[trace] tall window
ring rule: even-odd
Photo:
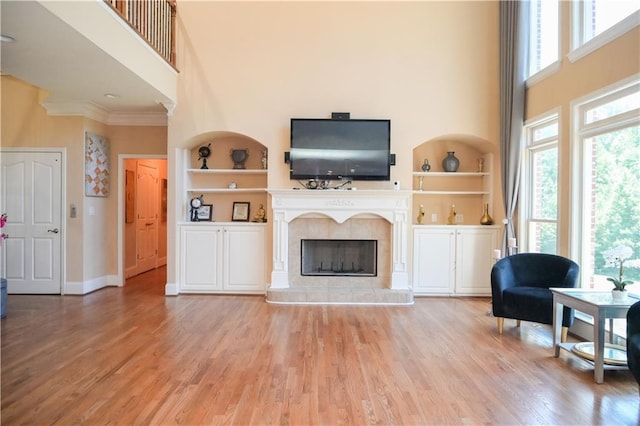
[[[559,60],[559,4],[558,0],[533,0],[528,3],[530,8],[529,59],[529,76],[534,75],[548,66]]]
[[[573,223],[580,226],[572,231],[572,237],[579,252],[583,287],[611,289],[611,285],[605,278],[609,276],[617,277],[617,270],[607,265],[603,253],[622,245],[632,248],[632,259],[640,259],[640,79],[636,76],[631,80],[596,95],[574,105],[574,118],[576,138],[574,157],[581,160],[575,177],[578,185],[574,195],[573,206],[580,206],[575,213]],[[640,268],[625,268],[624,278],[640,282]]]
[[[526,146],[520,208],[521,238],[520,246],[524,246],[526,252],[537,252],[555,254],[557,249],[558,185],[558,114],[554,113],[525,124]]]

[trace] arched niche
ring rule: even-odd
[[[200,134],[192,137],[185,146],[190,147],[191,168],[200,168],[203,161],[199,159],[198,151],[200,147],[210,145],[211,150],[211,154],[207,161],[208,169],[229,169],[233,168],[233,161],[231,158],[231,151],[235,149],[244,149],[248,150],[249,154],[245,165],[247,169],[262,169],[262,159],[267,150],[266,146],[255,139],[243,134],[226,131],[213,131]]]
[[[498,150],[498,146],[490,141],[471,135],[457,134],[444,135],[425,141],[413,149],[413,171],[421,171],[421,167],[425,159],[428,159],[432,172],[443,172],[442,161],[446,156],[449,151],[455,152],[455,156],[460,160],[459,172],[474,172],[478,171],[478,159],[483,157],[487,154],[497,154]]]

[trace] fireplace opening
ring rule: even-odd
[[[377,240],[345,240],[323,239],[301,239],[301,275],[306,276],[352,276],[373,277],[377,276]]]

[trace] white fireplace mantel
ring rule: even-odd
[[[289,288],[288,241],[288,226],[291,221],[302,216],[311,217],[326,216],[341,224],[351,218],[377,216],[386,220],[392,225],[392,253],[391,289],[409,289],[409,284],[407,260],[408,240],[408,217],[411,191],[394,190],[311,190],[273,189],[268,191],[272,198],[273,222],[273,268],[271,276],[271,288],[278,289]]]

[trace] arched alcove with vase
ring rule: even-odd
[[[469,135],[445,135],[423,142],[414,148],[412,168],[413,258],[413,290],[416,295],[450,295],[483,296],[490,295],[490,271],[495,259],[495,251],[498,247],[500,228],[493,219],[496,166],[495,161],[497,145],[486,140]],[[453,167],[443,164],[443,160],[454,156],[457,160]],[[486,219],[485,210],[492,216],[493,221]]]

